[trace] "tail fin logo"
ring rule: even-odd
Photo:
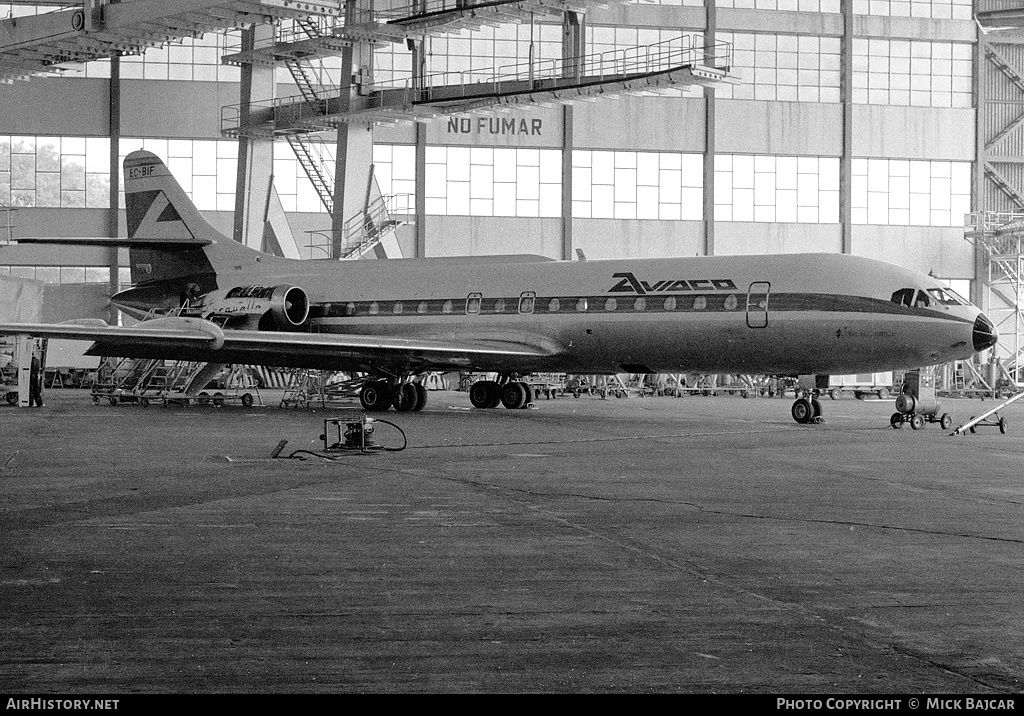
[[[130,193],[126,193],[126,208],[129,237],[143,239],[192,239],[196,238],[186,225],[179,213],[162,190],[150,190]]]

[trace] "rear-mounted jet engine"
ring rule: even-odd
[[[309,312],[309,303],[306,293],[299,287],[283,285],[273,287],[247,286],[215,291],[206,294],[200,308],[202,317],[209,320],[216,317],[228,318],[228,327],[239,329],[280,330],[300,326],[307,320]]]

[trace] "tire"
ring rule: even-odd
[[[811,399],[812,414],[811,421],[821,417],[823,413],[822,406],[819,400],[815,398]]]
[[[200,392],[198,396],[198,405],[210,405],[211,401],[209,394],[205,392]]]
[[[797,423],[804,424],[808,424],[813,418],[813,408],[810,401],[805,398],[798,398],[793,404],[791,410],[792,416]]]
[[[903,414],[898,412],[894,412],[891,416],[890,421],[890,425],[895,429],[902,429],[904,423],[904,419]]]
[[[417,412],[422,411],[427,403],[428,392],[425,386],[421,383],[414,383],[417,395],[417,401],[412,411]]]
[[[392,399],[391,391],[385,381],[373,381],[364,385],[360,391],[360,402],[363,408],[368,411],[383,411],[387,410],[391,403]]]
[[[241,397],[241,403],[243,407],[248,408],[253,405],[254,401],[252,394],[248,393],[244,393]]]
[[[889,393],[888,389],[882,388],[876,391],[877,396],[880,400],[884,400],[889,397]]]
[[[225,398],[223,393],[218,392],[213,395],[213,404],[218,407],[222,407],[225,403]]]
[[[976,432],[976,426],[972,425],[969,429],[969,432],[973,434]],[[975,416],[972,416],[969,422],[975,420]]]
[[[401,412],[409,412],[413,410],[419,399],[415,385],[411,383],[403,383],[396,388],[393,394],[392,404],[396,411]]]
[[[841,397],[841,391],[837,389],[832,389],[829,393],[830,398],[833,400],[839,400]]]
[[[916,414],[912,416],[910,421],[912,429],[916,430],[923,429],[925,422],[923,416]]]
[[[1008,427],[1008,422],[1006,418],[1002,417],[999,421],[998,425],[1001,434],[1006,434]]]
[[[951,427],[952,421],[952,417],[947,413],[943,413],[940,419],[940,425],[943,430],[947,430]]]
[[[112,407],[117,405],[118,401],[118,399],[114,396],[110,396],[108,399],[109,403]]]
[[[476,381],[470,386],[469,395],[471,403],[475,408],[482,409],[488,409],[496,407],[495,399],[498,395],[497,384],[492,381]]]
[[[524,384],[517,382],[510,382],[501,387],[500,398],[501,404],[508,409],[519,409],[524,407],[527,403],[527,392],[524,388]]]
[[[15,407],[18,403],[18,399],[19,395],[17,391],[10,391],[5,394],[5,399],[8,404]],[[98,404],[98,398],[94,397],[94,404]]]

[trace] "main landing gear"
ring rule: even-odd
[[[386,411],[390,406],[399,412],[417,412],[423,409],[427,401],[427,390],[421,383],[413,382],[403,382],[393,385],[388,380],[373,380],[363,385],[359,393],[360,403],[365,410],[372,412]]]
[[[534,396],[532,388],[525,382],[517,380],[508,380],[504,382],[484,380],[474,382],[471,386],[469,392],[470,401],[475,408],[484,409],[496,408],[499,403],[510,409],[523,409],[533,402]]]

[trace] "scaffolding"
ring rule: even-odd
[[[999,340],[989,361],[996,366],[992,379],[998,381],[1001,373],[1017,388],[1024,387],[1024,375],[1021,371],[1022,355],[1024,348],[1024,314],[1021,309],[1024,296],[1024,213],[978,212],[968,215],[965,238],[979,249],[985,259],[985,282],[982,306],[999,331]]]

